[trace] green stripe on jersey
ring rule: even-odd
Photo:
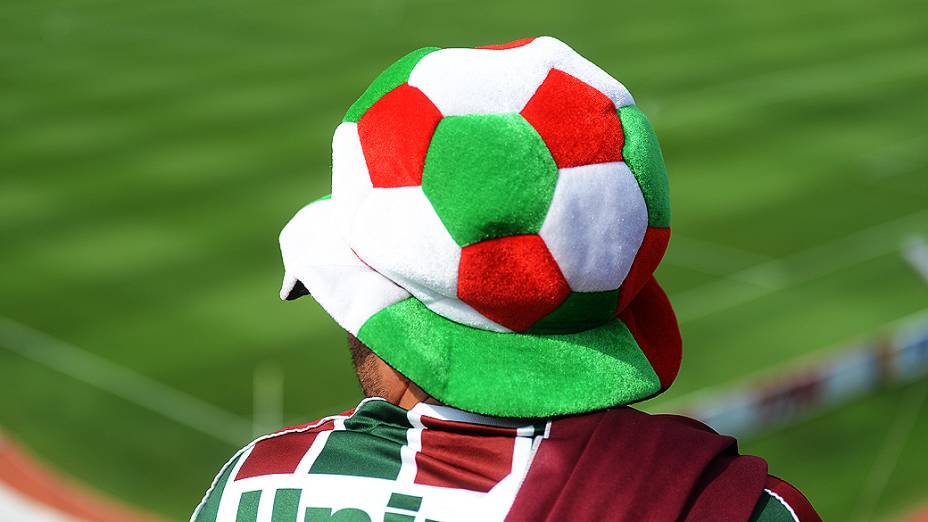
[[[384,522],[415,522],[415,516],[388,512],[384,514]]]
[[[240,498],[236,516],[236,522],[256,522],[262,491],[258,490],[243,493]]]
[[[778,499],[765,491],[761,496],[750,518],[750,522],[796,522],[788,508]]]
[[[392,493],[387,505],[388,507],[413,511],[418,511],[421,506],[422,498],[420,497],[396,493]]]
[[[623,158],[637,180],[648,210],[648,222],[651,227],[665,228],[670,226],[670,216],[669,189],[666,168],[658,140],[647,118],[637,106],[632,105],[619,108],[618,112],[622,125],[624,137]]]
[[[342,120],[348,122],[358,122],[365,112],[375,103],[386,94],[398,86],[408,81],[410,73],[417,63],[426,55],[440,49],[436,47],[426,47],[413,51],[396,61],[379,75],[375,79],[359,98],[351,106]]]
[[[331,508],[324,508],[310,507],[306,509],[304,522],[371,522],[370,516],[363,510],[352,508],[347,508],[336,511],[333,513]]]
[[[402,464],[400,454],[401,449],[407,442],[406,431],[412,427],[408,421],[405,410],[387,402],[378,400],[365,402],[353,416],[345,420],[345,431],[334,431],[330,433],[323,449],[310,468],[309,474],[326,474],[360,476],[393,480],[397,478]]]
[[[241,454],[225,466],[220,475],[217,479],[205,502],[197,513],[194,522],[216,522],[219,508],[225,486],[229,482],[232,471],[236,466],[237,462],[241,459]]]
[[[539,422],[536,421],[532,426],[533,428],[533,437],[544,436],[547,430],[547,420],[543,420]]]
[[[272,515],[272,522],[295,522],[297,518],[300,499],[302,490],[300,489],[278,489],[275,494]]]

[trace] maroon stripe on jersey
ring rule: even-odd
[[[511,473],[513,452],[517,432],[516,428],[477,425],[422,416],[421,422],[428,429],[422,430],[421,441],[422,449],[416,456],[417,472],[414,482],[418,484],[452,488],[458,488],[487,493],[499,482]]]
[[[320,432],[332,430],[334,426],[333,420],[329,420],[316,427],[307,429],[302,431],[280,432],[268,438],[258,441],[236,475],[235,480],[258,476],[274,474],[292,474]]]
[[[559,418],[553,421],[549,436],[539,446],[530,469],[506,518],[507,522],[533,522],[541,520],[569,520],[577,522],[608,520],[646,520],[656,522],[719,520],[747,520],[762,493],[767,474],[766,463],[760,458],[738,455],[734,438],[719,435],[701,423],[690,419],[669,415],[649,415],[624,406],[586,414]]]
[[[822,522],[822,520],[809,501],[803,494],[790,484],[774,476],[768,476],[765,488],[779,496],[793,509],[800,522]]]

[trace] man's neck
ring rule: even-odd
[[[440,404],[439,402],[426,393],[421,388],[410,382],[396,401],[390,401],[402,408],[407,410],[412,409],[417,403]]]

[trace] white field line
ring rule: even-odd
[[[103,390],[224,442],[239,446],[251,439],[252,424],[248,420],[134,371],[111,362],[99,356],[6,317],[0,316],[0,346],[31,360]]]
[[[284,426],[283,414],[284,392],[283,382],[284,378],[280,366],[273,362],[267,361],[257,366],[254,371],[253,386],[253,436],[257,437],[274,431]]]
[[[898,464],[901,455],[906,444],[909,440],[919,417],[919,413],[928,398],[928,383],[924,383],[914,388],[905,402],[900,406],[892,425],[884,440],[883,444],[876,460],[870,470],[862,492],[858,498],[855,520],[864,522],[871,520],[874,509],[882,496],[891,477]]]
[[[903,247],[904,257],[913,269],[923,280],[928,285],[928,243],[923,236],[913,236],[907,240]]]
[[[735,277],[737,273],[747,267],[771,261],[770,257],[727,245],[719,244],[688,236],[673,234],[671,240],[671,247],[662,263],[686,268],[721,277]],[[755,281],[745,281],[755,285]]]
[[[718,83],[705,85],[666,95],[654,101],[661,113],[674,114],[674,118],[658,125],[659,134],[666,133],[670,129],[697,128],[699,120],[712,119],[726,119],[730,114],[738,114],[749,108],[765,107],[799,100],[830,96],[837,90],[845,89],[845,85],[832,79],[847,69],[871,71],[867,76],[855,76],[854,89],[878,92],[881,85],[900,79],[898,68],[890,59],[917,55],[920,49],[912,47],[884,52],[838,58],[822,63],[803,64],[795,67],[785,67],[754,75]],[[727,114],[709,113],[691,100],[702,100],[708,92],[721,97],[728,93],[750,92],[761,95],[753,97],[729,96],[730,103],[721,108]],[[901,77],[910,80],[918,76],[918,71],[903,71]]]
[[[697,320],[765,296],[776,291],[823,277],[844,268],[848,268],[897,250],[905,235],[915,232],[915,226],[928,224],[928,208],[888,222],[869,227],[851,234],[781,258],[775,259],[755,265],[715,281],[671,295],[671,300],[681,323]],[[740,281],[753,282],[750,287]]]
[[[870,161],[873,167],[868,174],[871,181],[880,181],[900,174],[907,173],[924,163],[924,156],[920,155],[920,160],[913,158],[900,158],[900,156],[923,150],[928,142],[928,134],[921,134],[894,142],[870,151],[862,158]],[[886,167],[888,163],[890,168]]]

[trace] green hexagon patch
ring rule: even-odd
[[[540,136],[524,118],[517,114],[482,114],[445,117],[437,126],[426,157],[422,184],[423,190],[451,235],[459,245],[464,246],[484,240],[513,235],[538,233],[543,222],[553,196],[558,174],[555,162]]]
[[[623,158],[637,180],[648,208],[649,226],[663,228],[670,227],[670,214],[669,191],[666,167],[656,135],[646,117],[637,106],[626,106],[618,110],[625,138],[623,149]]]
[[[417,63],[426,55],[440,49],[437,47],[426,47],[412,51],[392,64],[379,75],[375,79],[358,99],[351,106],[342,120],[346,122],[358,122],[366,111],[383,96],[398,86],[408,81],[410,73]]]

